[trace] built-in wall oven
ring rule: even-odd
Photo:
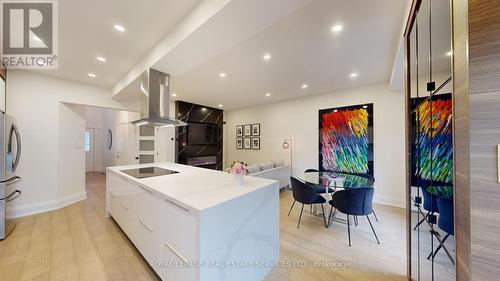
[[[13,229],[14,225],[13,221],[6,218],[6,212],[9,205],[17,198],[21,195],[21,191],[14,188],[14,184],[21,179],[15,173],[21,157],[21,140],[19,132],[14,119],[6,114],[5,109],[6,83],[4,79],[0,78],[0,162],[0,240],[4,240]]]

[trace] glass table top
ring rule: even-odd
[[[335,172],[306,172],[299,178],[304,181],[318,185],[329,187],[352,188],[373,187],[374,183],[374,179],[370,176],[366,175],[357,175],[345,173]]]

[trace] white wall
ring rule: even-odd
[[[23,151],[17,173],[23,180],[8,188],[12,189],[17,188],[23,192],[22,196],[13,202],[8,212],[8,216],[19,216],[54,209],[75,201],[85,198],[84,177],[85,170],[84,163],[83,134],[85,127],[85,113],[82,108],[67,103],[129,110],[138,110],[138,106],[122,104],[110,98],[110,91],[107,89],[69,81],[26,71],[9,70],[7,81],[7,113],[15,117],[21,134]]]
[[[374,103],[374,175],[376,180],[375,202],[404,207],[405,197],[405,160],[404,153],[405,129],[404,94],[399,92],[393,92],[389,90],[389,85],[383,84],[314,96],[225,112],[225,119],[226,123],[224,131],[226,166],[236,160],[244,161],[251,164],[271,160],[290,160],[289,151],[282,148],[283,139],[289,138],[293,139],[293,175],[301,175],[306,168],[318,168],[318,110],[367,103]],[[261,150],[236,150],[236,125],[246,124],[261,123]]]

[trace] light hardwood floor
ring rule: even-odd
[[[32,280],[90,281],[109,280],[158,280],[150,268],[113,220],[105,217],[105,175],[87,173],[87,191],[88,199],[59,210],[18,219],[16,230],[5,240],[0,242],[0,281]],[[281,267],[273,270],[265,280],[270,281],[297,281],[390,280],[405,280],[405,218],[403,209],[380,206],[375,206],[380,220],[374,224],[382,244],[377,244],[366,220],[360,218],[358,227],[351,227],[352,247],[347,246],[347,226],[336,222],[328,229],[324,228],[322,218],[313,216],[305,210],[300,229],[295,228],[300,209],[297,205],[289,218],[287,213],[292,201],[290,191],[281,192],[281,259],[285,261],[296,261],[299,266],[292,268]],[[315,261],[321,262],[320,266],[315,265]]]

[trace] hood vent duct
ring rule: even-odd
[[[142,118],[131,123],[138,126],[147,125],[164,127],[175,126],[186,126],[187,123],[169,116],[169,106],[170,108],[169,99],[170,95],[169,90],[169,80],[170,76],[167,74],[150,68],[141,75],[140,91],[147,97],[142,101],[147,100],[141,106]]]

